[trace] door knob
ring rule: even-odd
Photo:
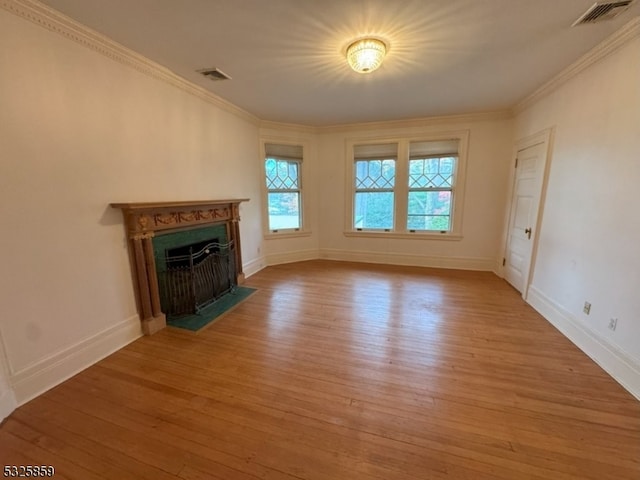
[[[525,230],[525,234],[527,234],[529,240],[531,237],[532,229],[530,228],[526,228]]]

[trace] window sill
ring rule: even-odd
[[[289,238],[308,237],[312,235],[312,232],[307,230],[302,230],[298,231],[292,230],[280,230],[282,231],[274,232],[270,231],[264,234],[264,240],[271,240],[285,238]]]
[[[344,231],[344,236],[349,237],[400,239],[431,240],[458,241],[462,240],[463,236],[459,234],[449,233],[424,233],[418,232],[414,233],[404,232],[389,232],[364,230],[362,231]]]

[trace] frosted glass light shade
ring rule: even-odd
[[[386,53],[386,46],[382,41],[371,38],[366,38],[355,42],[350,45],[347,50],[347,60],[352,69],[359,73],[369,73],[377,69],[381,64]]]

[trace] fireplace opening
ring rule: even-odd
[[[183,231],[171,232],[154,237],[154,253],[161,309],[169,320],[197,314],[224,295],[233,290],[237,284],[235,242],[229,239],[225,225],[215,225]]]
[[[235,256],[233,242],[221,243],[213,241],[194,244],[166,251],[164,268],[158,272],[161,305],[169,319],[187,315],[197,314],[203,309],[230,291],[236,286],[235,272]]]
[[[198,242],[188,245],[167,249],[165,253],[165,259],[168,264],[170,263],[172,267],[188,266],[191,258],[196,265],[205,260],[210,254],[219,252],[220,239],[216,238]]]

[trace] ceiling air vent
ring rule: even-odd
[[[217,81],[228,80],[232,78],[220,70],[216,68],[209,68],[207,69],[198,70],[198,72],[213,81]]]
[[[620,0],[622,1],[606,2],[598,2],[593,5],[579,18],[571,25],[574,26],[594,23],[614,18],[621,13],[628,9],[631,4],[635,2],[635,0]]]

